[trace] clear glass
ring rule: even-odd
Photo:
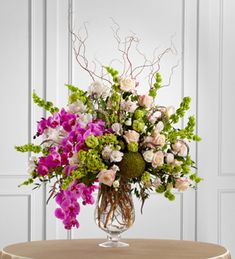
[[[107,241],[99,245],[103,247],[125,247],[130,245],[119,241],[121,238],[120,234],[128,229],[133,225],[135,218],[135,214],[130,184],[121,182],[118,189],[101,184],[98,194],[96,207],[95,212],[95,220],[97,225],[108,234],[107,237]]]

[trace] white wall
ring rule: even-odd
[[[176,0],[121,1],[61,0],[0,0],[0,54],[1,88],[0,103],[2,114],[0,133],[3,138],[0,149],[0,247],[13,242],[47,239],[66,238],[71,236],[64,231],[62,224],[53,217],[54,201],[46,206],[46,188],[33,192],[28,188],[17,188],[17,184],[27,177],[26,166],[27,156],[16,153],[12,147],[16,144],[21,144],[31,140],[35,130],[35,121],[45,114],[31,103],[31,94],[34,89],[41,95],[59,105],[66,104],[67,92],[64,83],[72,83],[85,88],[90,82],[84,72],[80,71],[72,53],[71,38],[67,28],[71,22],[78,28],[84,21],[88,21],[89,39],[87,45],[89,57],[97,57],[105,63],[112,59],[117,53],[111,30],[110,15],[120,24],[123,36],[133,30],[142,40],[142,48],[148,56],[156,45],[163,49],[169,46],[171,37],[179,53],[177,57],[169,55],[162,62],[162,73],[166,80],[172,66],[179,60],[179,65],[174,74],[171,86],[162,90],[159,96],[159,103],[178,105],[183,96],[190,95],[193,99],[191,113],[196,114],[198,122],[198,132],[204,141],[190,147],[198,166],[199,173],[205,180],[196,192],[192,190],[184,194],[176,194],[176,201],[172,203],[153,193],[145,206],[144,215],[140,215],[138,201],[136,205],[136,224],[123,236],[127,237],[164,238],[197,240],[225,244],[235,255],[235,207],[234,203],[235,191],[233,162],[233,134],[235,126],[232,110],[235,90],[232,85],[234,81],[232,62],[235,56],[234,43],[233,13],[235,6],[232,0]],[[93,207],[87,207],[81,210],[80,218],[81,228],[72,232],[72,238],[95,237],[102,237],[106,235],[97,229],[93,220]],[[141,62],[138,57],[135,62]]]

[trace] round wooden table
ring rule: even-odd
[[[2,255],[1,259],[23,259],[27,258],[40,259],[112,259],[139,259],[137,258],[146,259],[175,259],[179,258],[182,259],[186,258],[195,259],[215,258],[222,259],[231,259],[229,251],[225,248],[219,245],[199,242],[186,241],[170,240],[137,239],[129,239],[123,240],[131,245],[129,247],[119,248],[102,248],[97,245],[104,240],[94,239],[83,239],[79,240],[62,240],[40,241],[36,241],[16,244],[5,247],[2,251]]]

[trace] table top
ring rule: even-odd
[[[80,258],[93,259],[136,259],[140,258],[153,259],[175,259],[179,258],[182,259],[186,258],[195,259],[215,258],[222,259],[231,259],[231,257],[228,250],[220,245],[198,242],[189,241],[169,240],[145,239],[126,239],[122,241],[129,243],[130,247],[116,248],[105,248],[97,246],[105,240],[97,239],[81,239],[79,240],[60,240],[36,241],[11,245],[4,248],[3,247],[1,259],[22,259],[26,258],[41,259],[76,259]]]

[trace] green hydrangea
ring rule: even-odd
[[[99,141],[98,138],[93,135],[90,135],[85,141],[86,145],[91,148],[95,148],[99,145]]]
[[[134,142],[130,143],[128,145],[128,151],[133,152],[138,152],[138,143]]]
[[[144,131],[145,123],[141,120],[134,120],[132,126],[134,130],[140,133]]]
[[[95,150],[92,149],[87,152],[86,157],[85,164],[88,170],[93,173],[96,173],[106,168],[105,164],[104,164],[102,159],[96,150]]]
[[[142,109],[137,109],[134,113],[134,118],[138,120],[138,119],[142,119],[146,114],[146,111]]]
[[[151,176],[149,172],[145,171],[141,177],[141,181],[146,184],[147,183],[151,180]]]

